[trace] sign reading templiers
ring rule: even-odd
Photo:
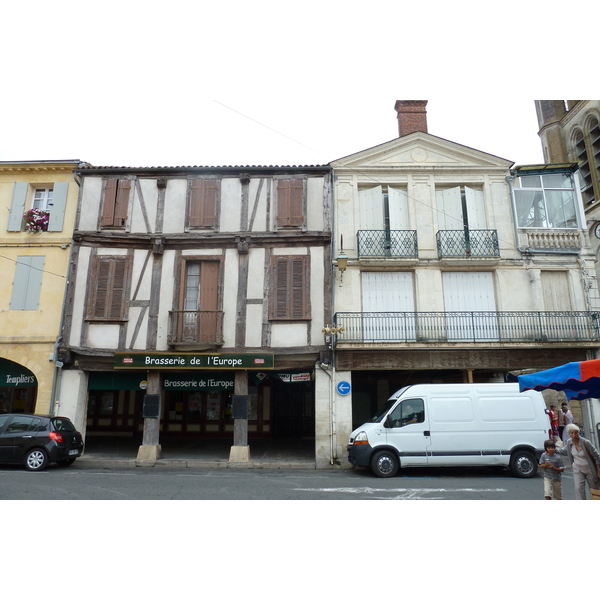
[[[211,353],[201,354],[179,353],[116,353],[114,357],[114,369],[142,369],[146,370],[159,369],[208,369],[212,370],[221,369],[256,370],[274,369],[274,354],[229,354]]]

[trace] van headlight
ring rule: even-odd
[[[364,431],[360,431],[353,440],[350,440],[350,444],[357,445],[364,444],[368,444],[368,439],[367,435]]]

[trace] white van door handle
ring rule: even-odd
[[[431,435],[429,430],[427,430],[423,432],[424,434],[424,436],[429,437]]]

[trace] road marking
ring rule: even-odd
[[[332,493],[365,494],[375,494],[388,493],[399,494],[393,499],[418,499],[424,497],[435,499],[440,498],[431,498],[430,494],[439,493],[445,494],[452,493],[506,493],[508,489],[500,488],[388,488],[355,487],[351,488],[295,488],[295,491]]]

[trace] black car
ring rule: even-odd
[[[51,462],[63,466],[71,465],[82,453],[84,446],[82,436],[75,428],[73,424],[68,418],[55,416],[45,416],[20,413],[16,414],[0,414],[0,463],[23,464],[29,471],[39,471],[45,469]]]

